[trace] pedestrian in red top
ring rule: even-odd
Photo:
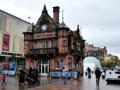
[[[3,77],[3,80],[2,84],[6,84],[6,75],[4,73],[2,79]]]

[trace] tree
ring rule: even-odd
[[[105,61],[103,61],[102,65],[107,67],[114,66],[114,67],[118,65],[120,65],[120,61],[118,57],[116,55],[115,57],[111,57],[109,60]]]

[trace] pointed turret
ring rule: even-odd
[[[77,26],[77,31],[79,34],[80,29],[79,31],[79,23]]]
[[[44,3],[44,9],[43,7],[42,13],[47,13],[46,5]]]
[[[77,26],[77,34],[79,38],[80,34],[79,23]]]

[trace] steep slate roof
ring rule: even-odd
[[[56,30],[57,24],[53,19],[54,18],[49,17],[51,16],[49,15],[45,5],[44,6],[44,7],[42,11],[42,14],[38,20],[35,26],[34,32],[41,32],[41,27],[44,23],[45,24],[47,25],[49,29],[46,31],[51,31]]]
[[[75,37],[76,38],[81,38],[81,40],[85,40],[83,38],[78,31],[74,31],[70,30],[69,32],[69,36],[71,36],[71,35]]]

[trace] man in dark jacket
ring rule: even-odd
[[[88,78],[91,78],[91,70],[88,66],[87,70],[88,72]]]
[[[95,71],[96,77],[96,84],[99,85],[99,82],[101,74],[102,73],[99,69],[98,67]]]
[[[25,74],[24,70],[20,70],[19,79],[19,84],[26,82],[25,81]]]

